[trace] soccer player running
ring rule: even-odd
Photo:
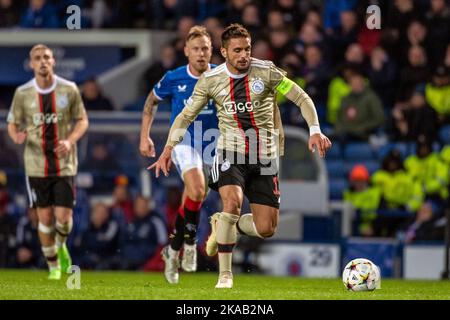
[[[170,155],[174,162],[178,172],[184,183],[184,189],[182,203],[178,211],[174,229],[170,237],[170,243],[161,252],[165,265],[165,278],[170,283],[179,283],[179,255],[181,247],[183,247],[183,255],[181,263],[182,269],[187,272],[195,272],[197,268],[197,259],[196,236],[201,207],[206,194],[206,186],[204,170],[208,164],[205,156],[205,167],[202,159],[204,150],[209,143],[203,141],[203,132],[211,128],[218,129],[216,109],[212,102],[205,100],[199,110],[199,115],[197,123],[187,127],[189,132],[184,136],[184,141],[171,150]],[[203,26],[195,26],[190,29],[187,37],[184,52],[188,60],[188,64],[166,73],[160,81],[149,94],[144,107],[140,141],[140,151],[143,156],[150,157],[155,157],[155,147],[149,135],[157,107],[158,101],[171,97],[172,108],[171,113],[171,124],[185,106],[186,102],[192,94],[195,85],[202,74],[211,68],[210,61],[212,53],[212,47],[210,35]],[[211,160],[208,165],[212,165],[213,156],[210,155]]]
[[[65,80],[54,73],[55,60],[51,49],[41,43],[33,47],[29,53],[30,59],[29,65],[34,72],[34,78],[16,89],[9,114],[7,119],[9,137],[17,144],[25,144],[24,158],[25,162],[26,183],[30,207],[36,207],[39,220],[38,231],[43,253],[47,261],[49,269],[49,279],[56,280],[61,279],[61,272],[68,272],[71,265],[71,258],[66,245],[66,240],[72,229],[73,220],[72,215],[75,202],[75,194],[74,177],[77,172],[77,158],[76,143],[88,129],[88,118],[79,92],[75,83]]]
[[[232,251],[235,244],[238,230],[243,234],[264,238],[273,236],[278,222],[280,193],[278,186],[278,169],[274,164],[277,154],[274,105],[276,92],[283,94],[298,106],[310,129],[309,148],[312,152],[317,148],[320,156],[324,157],[325,153],[331,146],[330,140],[321,133],[315,106],[309,96],[270,61],[263,61],[251,58],[251,37],[247,30],[239,24],[232,24],[225,29],[222,35],[222,43],[221,52],[227,62],[201,76],[187,105],[175,120],[170,130],[166,146],[159,159],[149,168],[155,168],[157,178],[161,170],[167,177],[171,162],[170,153],[181,139],[184,131],[196,117],[205,102],[212,98],[216,105],[221,135],[218,142],[216,157],[211,171],[210,188],[217,188],[223,203],[223,212],[214,214],[211,220],[212,230],[207,242],[207,254],[212,255],[218,252],[220,274],[216,288],[233,288],[232,263]],[[240,216],[244,193],[249,200],[252,213]]]

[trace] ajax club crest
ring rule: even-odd
[[[67,94],[58,94],[56,98],[56,103],[58,107],[58,108],[63,109],[67,107],[68,105],[68,98]]]
[[[251,84],[251,91],[255,94],[261,94],[264,90],[264,84],[262,80],[260,79],[255,79]]]

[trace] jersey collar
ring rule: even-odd
[[[53,77],[53,81],[52,85],[48,88],[44,89],[40,88],[37,83],[36,78],[33,78],[33,84],[37,92],[41,94],[48,94],[55,90],[57,83],[57,77],[55,74]]]
[[[224,63],[225,65],[225,70],[228,75],[232,78],[237,79],[243,78],[249,73],[247,72],[243,74],[234,74],[230,72],[227,66],[226,62]]]
[[[197,80],[201,77],[200,76],[196,76],[190,71],[189,64],[186,65],[187,74],[192,78]],[[208,63],[208,70],[212,69],[211,68],[211,64]]]

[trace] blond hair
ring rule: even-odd
[[[194,39],[198,37],[206,36],[207,38],[211,40],[211,36],[210,35],[204,26],[197,25],[195,26],[194,26],[190,29],[186,39],[186,43],[187,42],[192,39]]]
[[[35,45],[31,48],[31,49],[29,53],[30,58],[31,58],[34,51],[42,49],[47,50],[49,50],[52,54],[53,56],[53,52],[47,45],[43,44],[37,44]]]

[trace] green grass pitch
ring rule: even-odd
[[[0,300],[9,299],[87,299],[91,300],[110,299],[207,300],[256,300],[260,299],[269,300],[367,300],[404,300],[429,300],[450,300],[450,281],[414,281],[382,279],[382,289],[371,292],[348,292],[344,287],[340,279],[311,279],[288,277],[277,277],[239,274],[235,275],[234,288],[230,290],[214,288],[217,278],[215,273],[180,274],[180,283],[176,285],[170,285],[166,283],[162,273],[120,272],[97,272],[81,271],[81,285],[80,289],[69,290],[66,285],[69,275],[64,275],[60,281],[50,281],[46,279],[47,273],[43,271],[0,270]]]

